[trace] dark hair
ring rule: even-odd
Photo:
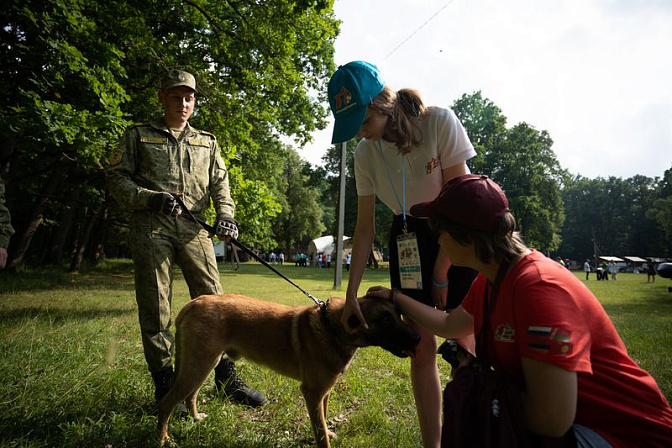
[[[419,127],[420,118],[428,111],[418,90],[407,88],[395,92],[387,86],[374,98],[370,106],[392,119],[388,121],[388,127],[394,136],[396,144],[400,151],[404,153],[410,151],[412,147],[422,141],[422,136]]]
[[[440,216],[431,217],[429,222],[432,229],[437,235],[444,231],[448,233],[458,244],[463,245],[474,244],[476,255],[482,263],[489,263],[493,258],[497,262],[501,262],[506,259],[509,260],[523,253],[527,248],[520,234],[516,229],[515,217],[509,211],[499,220],[499,228],[495,234],[472,229]]]

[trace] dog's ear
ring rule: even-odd
[[[353,315],[350,316],[347,321],[349,327],[352,329],[358,328],[361,324],[360,319],[359,321],[358,317],[353,314]]]

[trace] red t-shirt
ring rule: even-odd
[[[490,318],[491,330],[494,341],[489,343],[491,361],[495,369],[507,372],[523,384],[521,358],[525,357],[556,365],[577,373],[578,387],[577,410],[575,422],[590,428],[599,433],[615,447],[649,446],[672,447],[672,410],[652,377],[631,359],[611,320],[590,290],[567,269],[534,250],[518,262],[504,278]],[[483,322],[483,309],[487,278],[479,274],[461,305],[473,316],[475,333],[479,332]]]

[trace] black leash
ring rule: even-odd
[[[312,300],[321,308],[325,308],[326,303],[318,299],[303,289],[276,269],[252,251],[253,250],[236,239],[231,236],[230,241],[233,251],[237,259],[236,246],[266,267],[281,277],[301,291],[304,294]],[[196,218],[186,206],[180,196],[174,195],[175,200],[182,209],[183,213],[180,215],[200,225],[205,230],[212,235],[216,235],[215,228],[204,221]]]

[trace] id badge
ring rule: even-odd
[[[423,288],[422,281],[422,276],[420,258],[417,239],[415,232],[410,232],[396,236],[399,261],[399,271],[402,289],[416,289],[420,290]]]

